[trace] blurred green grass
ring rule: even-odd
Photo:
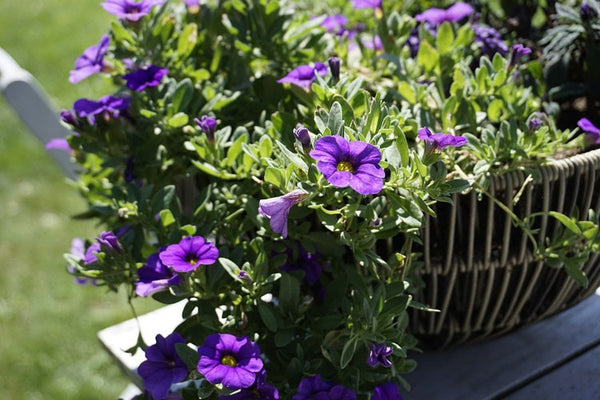
[[[23,125],[5,101],[0,98],[0,372],[0,399],[114,399],[128,383],[102,349],[96,338],[97,330],[132,317],[123,294],[107,293],[104,288],[83,287],[76,285],[66,271],[62,254],[69,250],[71,239],[76,236],[93,238],[100,230],[90,221],[74,221],[69,216],[85,210],[85,204],[74,188],[68,185],[62,173],[34,136]],[[76,57],[88,46],[97,43],[101,35],[107,31],[112,18],[100,6],[100,0],[0,1],[0,45],[38,79],[57,108],[70,108],[74,100],[81,97],[97,98],[109,92],[110,88],[98,75],[76,85],[71,85],[66,79]],[[141,304],[140,311],[146,311],[153,306]]]

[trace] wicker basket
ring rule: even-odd
[[[552,268],[534,260],[528,239],[520,229],[514,226],[509,216],[486,196],[480,199],[476,193],[454,196],[454,205],[441,204],[436,207],[437,217],[428,219],[423,235],[423,251],[424,265],[420,272],[426,286],[415,296],[418,301],[440,310],[439,313],[414,312],[411,318],[411,332],[420,339],[424,347],[441,348],[505,333],[521,326],[538,321],[574,305],[593,293],[600,284],[600,255],[594,254],[583,268],[591,283],[586,290],[574,282],[563,270]],[[553,162],[539,169],[542,181],[528,184],[517,204],[509,208],[521,218],[536,212],[553,210],[570,215],[585,216],[590,208],[600,212],[600,149]],[[494,178],[490,188],[491,193],[508,205],[525,181],[526,175],[521,172],[514,172]],[[556,221],[550,217],[539,217],[536,235],[539,242],[558,233]]]

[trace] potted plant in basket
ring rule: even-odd
[[[74,83],[100,73],[115,83],[115,92],[97,99],[79,99],[61,118],[75,130],[67,146],[82,169],[78,187],[90,206],[82,216],[96,219],[105,228],[94,240],[76,244],[67,257],[71,274],[114,291],[125,290],[130,301],[137,296],[151,296],[162,304],[186,300],[182,323],[170,336],[157,336],[155,344],[138,343],[148,358],[138,367],[149,398],[345,398],[398,399],[407,384],[402,376],[416,366],[406,353],[419,345],[413,334],[434,345],[446,344],[439,336],[462,340],[506,330],[531,320],[510,312],[527,308],[527,295],[508,305],[490,302],[492,296],[534,291],[534,284],[523,282],[532,263],[537,280],[544,269],[572,277],[556,279],[576,291],[600,279],[595,272],[587,279],[584,264],[599,247],[597,214],[599,200],[593,191],[599,156],[594,152],[578,155],[599,132],[588,122],[582,122],[584,132],[558,129],[545,101],[542,68],[529,49],[517,43],[511,46],[466,3],[420,10],[374,1],[339,2],[344,14],[326,15],[320,9],[274,1],[233,0],[200,2],[107,0],[102,7],[116,16],[109,33],[79,57],[69,78]],[[585,162],[574,184],[567,182],[579,169],[577,156]]]

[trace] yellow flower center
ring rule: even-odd
[[[198,260],[194,258],[189,258],[188,263],[189,261],[189,264],[193,266],[194,265],[196,264]]]
[[[340,161],[337,165],[337,170],[340,171],[346,171],[352,173],[354,173],[354,168],[351,162],[347,161]]]
[[[237,360],[231,355],[226,355],[222,357],[221,362],[223,365],[227,365],[232,367],[236,367],[237,363]]]

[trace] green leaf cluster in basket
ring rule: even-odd
[[[408,308],[434,312],[412,298],[418,280],[420,233],[437,202],[451,203],[453,194],[474,190],[484,197],[492,176],[512,171],[526,171],[530,176],[513,201],[536,176],[535,169],[553,157],[579,152],[598,140],[599,132],[588,119],[579,124],[586,136],[573,129],[557,129],[553,104],[548,103],[542,65],[536,54],[513,38],[514,44],[478,17],[478,12],[468,3],[428,9],[402,2],[370,0],[335,1],[328,5],[262,0],[157,1],[108,0],[101,5],[116,18],[107,34],[78,58],[69,80],[74,83],[102,74],[112,80],[116,92],[98,99],[79,99],[61,118],[74,129],[67,148],[82,168],[78,187],[90,208],[78,217],[95,218],[105,230],[93,241],[75,240],[67,259],[77,280],[126,292],[129,298],[150,296],[164,304],[187,301],[177,330],[149,347],[140,341],[147,358],[138,369],[150,398],[292,399],[396,399],[410,386],[402,376],[416,367],[407,353],[419,346],[408,330]],[[565,270],[583,285],[587,280],[578,266],[600,245],[597,217],[584,220],[552,211],[564,234],[541,244],[534,237],[536,216],[523,220],[499,199],[494,199],[534,243],[536,257]]]

